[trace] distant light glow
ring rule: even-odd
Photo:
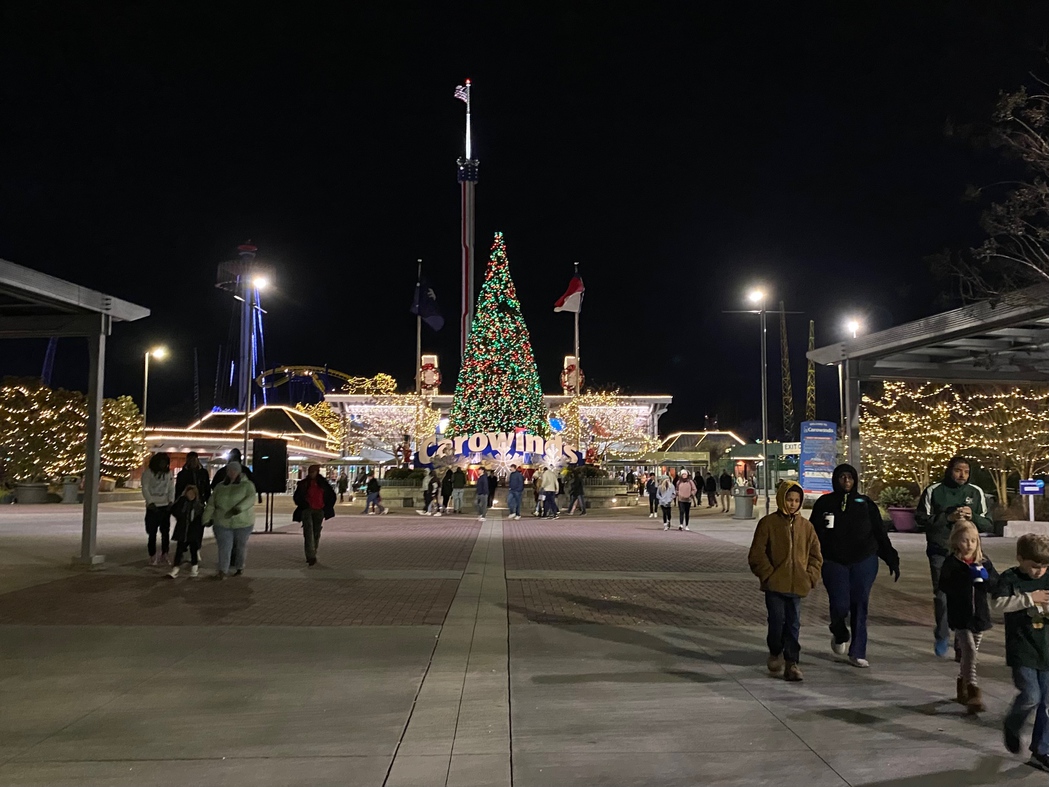
[[[163,346],[159,346],[150,350],[148,354],[154,358],[159,360],[164,358],[168,353],[167,348]]]
[[[858,320],[854,319],[849,319],[846,323],[846,330],[850,333],[852,338],[855,339],[858,333],[861,329],[861,324]]]
[[[263,276],[256,276],[252,282],[254,287],[259,290],[263,290],[267,288],[270,282],[267,277]]]
[[[759,289],[754,289],[749,292],[747,297],[751,302],[756,304],[765,300],[765,294],[763,290]]]

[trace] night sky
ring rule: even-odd
[[[364,376],[383,371],[412,387],[415,321],[409,313],[417,259],[421,256],[449,325],[437,335],[424,328],[424,349],[441,355],[447,390],[453,388],[458,359],[459,195],[455,166],[463,145],[463,105],[452,97],[456,85],[472,77],[475,156],[480,159],[477,235],[479,284],[493,231],[503,231],[545,390],[556,393],[562,356],[572,350],[572,315],[552,313],[578,259],[587,289],[582,318],[582,363],[592,387],[675,396],[663,429],[702,428],[705,413],[753,435],[760,420],[757,317],[723,312],[744,307],[747,286],[760,281],[795,314],[788,317],[797,411],[804,408],[804,354],[808,319],[815,319],[818,346],[841,339],[844,316],[859,312],[875,330],[953,306],[953,297],[928,274],[927,255],[980,243],[979,206],[963,201],[965,185],[999,180],[1005,164],[962,132],[988,124],[997,95],[1048,72],[1049,8],[1046,3],[782,3],[754,4],[569,2],[553,3],[84,3],[81,7],[9,0],[0,10],[0,257],[147,306],[152,317],[114,328],[105,393],[141,396],[142,352],[153,343],[167,342],[174,357],[151,368],[150,419],[183,424],[193,416],[193,348],[200,352],[203,406],[210,407],[217,347],[227,342],[233,301],[214,287],[215,267],[249,237],[278,269],[276,290],[265,294],[267,364],[317,364]],[[46,342],[0,342],[0,373],[39,375]],[[53,383],[82,390],[86,385],[86,353],[80,340],[61,341]],[[778,325],[768,335],[773,421],[779,414]],[[835,374],[820,370],[819,416],[836,417]]]

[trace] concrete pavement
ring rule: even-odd
[[[499,510],[483,525],[467,517],[424,518],[409,512],[366,517],[345,506],[324,526],[317,568],[306,569],[300,537],[281,512],[276,534],[251,537],[245,576],[223,582],[169,578],[146,565],[140,507],[123,504],[102,507],[99,540],[110,564],[102,572],[74,572],[68,558],[78,549],[78,507],[0,507],[0,785],[161,785],[181,783],[275,785],[871,785],[1046,784],[1049,779],[1003,749],[998,724],[1013,692],[1004,663],[1000,625],[984,640],[980,672],[989,711],[976,719],[951,702],[957,665],[932,655],[928,577],[920,536],[895,535],[904,575],[897,585],[882,571],[872,600],[871,670],[858,670],[830,658],[824,593],[818,589],[803,603],[803,684],[787,684],[764,671],[763,602],[744,560],[754,523],[737,523],[701,508],[689,532],[665,531],[639,507],[553,522],[506,521]],[[984,547],[1000,569],[1011,564],[1013,541],[993,538]],[[204,544],[205,574],[213,572],[214,545]]]

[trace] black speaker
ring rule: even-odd
[[[260,493],[283,493],[287,492],[288,474],[288,460],[287,441],[280,439],[254,439],[252,453],[253,462],[252,469],[256,490]]]

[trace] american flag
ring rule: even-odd
[[[466,86],[460,85],[455,88],[455,98],[456,98],[466,103],[469,103],[469,85]]]

